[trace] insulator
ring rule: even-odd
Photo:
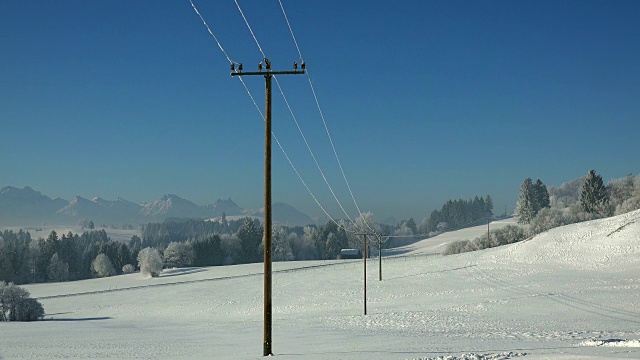
[[[294,62],[293,66],[294,70],[297,70],[298,66],[297,62]]]
[[[304,61],[301,63],[301,67],[303,71],[304,70],[306,69],[306,65]]]
[[[243,70],[243,66],[241,62],[238,66],[238,71],[242,71]]]
[[[235,71],[235,67],[233,63],[231,63],[231,71]]]
[[[263,67],[263,65],[261,61],[258,65],[259,72],[260,71],[261,71]]]

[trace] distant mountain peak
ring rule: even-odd
[[[256,214],[261,217],[264,209],[252,210],[244,210],[229,197],[215,200],[212,204],[200,206],[175,194],[165,194],[159,199],[149,203],[134,203],[119,197],[115,200],[108,200],[98,196],[88,199],[78,195],[68,201],[59,197],[52,199],[27,186],[22,189],[10,186],[6,186],[0,189],[0,225],[32,225],[45,223],[66,224],[76,224],[78,219],[89,219],[97,223],[117,225],[143,223],[163,220],[170,217],[183,218],[209,218],[220,217],[223,213],[227,216],[237,216],[245,214]],[[285,225],[303,225],[315,223],[311,218],[290,206],[283,203],[273,203],[274,222]]]

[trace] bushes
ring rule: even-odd
[[[0,321],[35,321],[44,317],[44,310],[41,304],[36,300],[29,297],[29,292],[11,283],[7,284],[3,282],[0,282]]]
[[[122,270],[123,274],[130,274],[134,272],[135,272],[135,266],[134,266],[131,264],[127,264],[123,266]]]
[[[448,245],[443,252],[443,255],[449,255],[480,250],[518,242],[523,240],[528,236],[522,227],[510,225],[508,225],[503,228],[492,230],[488,239],[486,235],[470,241],[466,240],[453,242]]]
[[[192,264],[194,257],[194,252],[190,244],[186,243],[175,242],[171,242],[164,251],[163,255],[165,262],[169,266],[182,267],[189,266]]]

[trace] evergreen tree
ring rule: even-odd
[[[193,266],[213,266],[222,265],[224,256],[222,250],[220,237],[217,235],[212,235],[200,240],[190,243],[194,253]]]
[[[240,240],[240,262],[245,263],[259,262],[261,259],[261,255],[259,249],[262,242],[263,234],[263,228],[255,223],[251,218],[246,218],[242,226],[237,230],[237,236]]]
[[[411,218],[407,221],[406,226],[410,229],[411,229],[412,234],[416,234],[417,232],[417,227],[415,222],[413,218]]]
[[[332,232],[328,234],[326,241],[326,255],[328,259],[336,259],[341,250],[341,247],[338,239],[336,235]]]
[[[548,191],[546,187],[539,178],[533,185],[532,204],[534,212],[534,217],[541,209],[550,207],[550,201]]]
[[[493,211],[494,205],[492,199],[490,195],[487,195],[487,196],[485,200],[485,216],[490,217],[493,215]]]
[[[587,175],[583,183],[583,184],[580,196],[580,202],[584,210],[589,213],[595,213],[602,212],[608,202],[608,196],[601,175],[596,174],[595,170],[591,170]]]
[[[529,224],[535,215],[534,204],[532,200],[534,191],[533,188],[532,178],[528,178],[524,180],[523,185],[521,185],[519,197],[516,207],[516,214],[520,216],[518,222],[522,224]]]
[[[48,268],[48,277],[49,281],[56,282],[60,282],[68,280],[69,274],[69,265],[60,258],[56,252],[51,258]]]

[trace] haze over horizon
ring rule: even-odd
[[[304,59],[337,153],[360,210],[371,211],[378,220],[388,217],[422,219],[449,199],[492,195],[497,214],[514,209],[520,184],[526,177],[539,178],[548,186],[557,186],[595,169],[605,180],[638,174],[640,146],[640,50],[639,1],[532,2],[445,2],[327,1],[313,3],[282,1]],[[187,0],[159,4],[151,1],[73,1],[53,2],[22,1],[0,3],[0,33],[4,35],[0,69],[0,129],[0,186],[30,187],[50,197],[123,198],[137,203],[153,201],[172,193],[201,205],[230,197],[243,208],[262,207],[264,123],[242,84],[229,74],[229,63]],[[306,138],[335,193],[350,217],[359,215],[341,173],[306,76],[280,76],[278,80]],[[273,131],[309,188],[331,217],[346,218],[317,169],[274,82]],[[262,56],[233,1],[220,2],[193,1],[230,57],[252,72]],[[256,4],[238,1],[259,42],[276,69],[288,70],[299,56],[277,0]],[[273,200],[284,202],[313,217],[324,216],[274,141],[273,154]],[[264,106],[264,82],[258,77],[244,79],[261,111]]]

